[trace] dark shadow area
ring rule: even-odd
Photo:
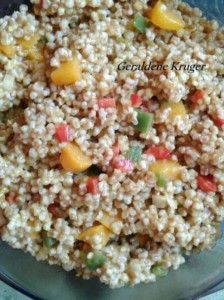
[[[4,17],[3,16],[12,14],[15,10],[19,10],[18,9],[21,4],[25,4],[31,7],[30,1],[28,0],[11,0],[13,1],[5,0],[1,0],[0,7],[0,17]]]

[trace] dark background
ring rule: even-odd
[[[28,0],[10,0],[12,1],[6,0],[0,0],[0,17],[2,17],[6,15],[12,14],[15,10],[19,10],[18,9],[21,4],[26,4],[30,6],[30,1]]]

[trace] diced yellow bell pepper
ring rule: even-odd
[[[98,220],[100,223],[109,229],[113,231],[112,228],[112,224],[115,222],[119,221],[121,219],[117,216],[110,216],[107,212],[103,212],[103,216],[99,219]]]
[[[7,57],[12,58],[15,54],[16,50],[15,52],[15,46],[11,45],[0,45],[0,51],[6,55]]]
[[[67,171],[78,173],[82,172],[89,168],[92,164],[92,163],[89,157],[84,154],[76,144],[72,143],[69,143],[61,149],[60,162],[63,168]]]
[[[29,232],[30,237],[33,239],[39,239],[40,237],[40,233],[36,231],[35,230],[34,226],[35,227],[34,221],[28,220],[27,223],[28,226],[32,228],[31,229]]]
[[[43,59],[43,55],[42,50],[38,45],[39,36],[36,34],[35,34],[29,39],[21,38],[17,40],[18,44],[24,48],[27,52],[27,58],[31,60],[35,60],[40,61]]]
[[[40,234],[39,233],[35,231],[31,231],[30,233],[30,237],[33,239],[39,239],[40,238]]]
[[[168,117],[169,117],[169,120],[172,121],[178,116],[182,118],[184,118],[186,115],[187,114],[186,109],[183,103],[183,102],[179,101],[181,102],[166,102],[162,104],[162,108],[170,108],[171,110]]]
[[[89,243],[93,249],[102,249],[107,244],[109,240],[111,235],[111,231],[104,226],[102,225],[98,225],[91,227],[80,233],[77,239],[85,242]]]
[[[181,172],[183,167],[177,162],[176,161],[168,160],[158,160],[151,164],[150,168],[149,168],[151,172],[152,172],[156,175],[158,174],[166,179],[171,180],[176,180],[180,179]]]
[[[33,60],[39,61],[43,60],[43,53],[42,49],[35,47],[33,48],[28,52],[27,57],[28,59]]]
[[[29,49],[33,47],[37,44],[39,37],[37,34],[33,34],[29,39],[21,38],[20,38],[17,40],[18,44],[22,46],[25,49]]]
[[[72,84],[81,79],[81,70],[77,59],[75,58],[73,58],[73,59],[66,62],[61,63],[60,67],[59,67],[53,71],[52,71],[51,75],[51,79],[54,84],[59,85],[68,85]]]
[[[160,1],[158,1],[155,5],[148,13],[148,17],[151,22],[155,25],[162,29],[169,31],[177,31],[183,28],[184,28],[185,24],[182,18],[183,17],[178,16],[174,11],[169,10],[165,4]]]

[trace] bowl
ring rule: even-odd
[[[67,300],[86,300],[90,298],[93,300],[115,300],[120,299],[127,300],[134,300],[140,298],[143,300],[156,300],[160,299],[173,300],[195,299],[202,295],[208,294],[211,289],[214,291],[224,280],[224,238],[220,238],[212,250],[203,252],[199,254],[194,254],[186,259],[186,263],[180,267],[177,271],[171,271],[167,277],[158,279],[157,284],[141,284],[134,287],[126,287],[118,289],[111,289],[100,283],[97,279],[85,280],[80,279],[75,276],[74,272],[65,272],[60,268],[55,266],[51,266],[43,262],[38,262],[28,254],[21,252],[23,251],[13,249],[4,243],[0,241],[0,279],[17,290],[34,299],[43,300],[43,299],[50,300],[60,299]],[[224,6],[224,0],[216,0],[212,1],[208,0],[188,0],[187,2],[193,6],[199,7],[208,18],[217,20],[220,24],[224,24],[224,18],[223,14]],[[1,0],[0,9],[0,16],[12,13],[22,3],[28,4],[28,0],[18,1],[20,0]]]

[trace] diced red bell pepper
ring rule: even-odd
[[[58,141],[62,143],[63,142],[69,142],[71,140],[70,131],[70,126],[66,124],[62,124],[64,123],[57,125],[56,124],[55,131],[55,137]]]
[[[113,160],[113,167],[116,169],[122,170],[120,171],[127,173],[125,172],[129,172],[133,171],[133,165],[131,161],[127,159],[120,159],[118,158]]]
[[[224,119],[219,118],[215,116],[213,116],[213,120],[216,126],[218,127],[222,127],[224,124]]]
[[[196,91],[191,94],[190,94],[189,98],[191,102],[195,104],[198,103],[199,100],[203,98],[205,94],[203,90],[196,90]]]
[[[99,185],[99,181],[98,177],[89,177],[86,183],[87,192],[92,194],[95,195],[99,193],[99,188],[98,183]]]
[[[58,203],[53,203],[48,206],[48,211],[52,214],[54,218],[64,218],[65,216],[65,211],[60,206]]]
[[[216,192],[217,190],[217,186],[215,182],[214,184],[213,177],[209,175],[208,176],[204,176],[200,175],[197,178],[197,184],[198,188],[202,190],[202,191],[206,193],[211,192]]]
[[[43,4],[44,0],[40,0],[39,7],[42,8],[43,8]]]
[[[113,154],[113,158],[119,155],[120,151],[120,150],[119,146],[115,145],[113,145],[112,148]]]
[[[10,191],[10,192],[6,194],[6,200],[9,204],[13,204],[16,203],[17,199],[16,193],[12,191]]]
[[[164,147],[160,146],[151,146],[153,147],[149,147],[144,153],[149,155],[153,155],[154,156],[156,160],[161,160],[166,159],[170,157],[171,153],[169,150]]]
[[[102,98],[98,100],[98,104],[99,108],[111,108],[116,107],[116,103],[114,98]]]
[[[137,94],[132,94],[131,97],[131,105],[134,107],[139,107],[142,103],[141,97]]]

